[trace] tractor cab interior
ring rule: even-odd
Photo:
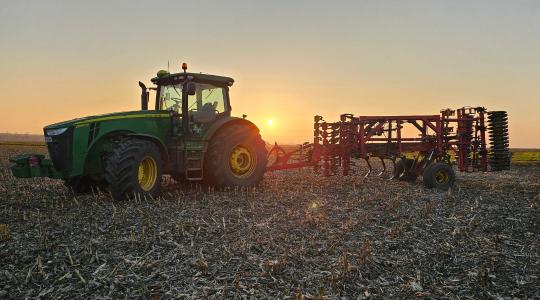
[[[209,123],[214,121],[220,113],[225,112],[225,94],[224,88],[215,86],[210,84],[196,83],[195,95],[188,95],[188,109],[190,117],[195,123]]]
[[[226,111],[226,92],[225,88],[205,83],[193,83],[194,86],[194,90],[189,92],[187,97],[189,118],[194,122],[199,123],[209,123],[214,121],[218,116]],[[161,85],[159,99],[161,107],[159,108],[162,110],[172,111],[182,115],[182,84]]]
[[[162,86],[159,90],[159,97],[160,109],[163,110],[172,111],[181,114],[182,108],[182,84],[173,84],[171,85],[166,85]]]

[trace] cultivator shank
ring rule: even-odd
[[[447,188],[453,184],[453,169],[446,167],[452,164],[452,153],[459,172],[488,171],[488,151],[486,143],[486,131],[490,132],[491,151],[489,155],[489,165],[493,171],[507,169],[510,163],[510,157],[508,149],[507,118],[506,112],[488,112],[488,127],[486,127],[486,110],[482,107],[464,107],[456,110],[446,109],[437,115],[393,116],[355,116],[351,114],[341,114],[339,122],[327,122],[320,116],[314,117],[314,139],[312,144],[304,144],[301,148],[287,152],[276,144],[269,154],[271,162],[267,169],[271,171],[311,166],[326,176],[337,175],[340,171],[344,175],[351,173],[358,160],[365,160],[368,170],[365,176],[377,175],[382,177],[387,171],[387,164],[391,164],[393,171],[388,178],[395,178],[401,180],[414,180],[420,175],[424,175],[424,181],[433,183],[434,187]],[[374,158],[378,161],[382,170],[374,175],[371,162]],[[304,153],[299,158],[298,153]]]

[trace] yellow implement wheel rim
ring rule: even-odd
[[[249,177],[254,171],[256,164],[256,157],[249,148],[242,145],[236,145],[232,150],[230,154],[229,160],[229,164],[232,172],[234,176],[241,178]]]
[[[149,156],[145,156],[140,163],[138,169],[138,179],[139,185],[143,191],[149,191],[156,185],[158,171],[156,162],[153,158]]]
[[[441,184],[445,184],[448,183],[449,179],[449,175],[446,171],[442,170],[435,172],[435,178],[437,182]]]

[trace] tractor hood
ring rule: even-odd
[[[118,112],[100,115],[90,116],[79,118],[47,125],[44,129],[50,129],[65,128],[75,126],[83,125],[92,123],[112,120],[123,119],[145,118],[168,117],[169,113],[165,111],[154,111],[150,110],[144,111],[139,110],[139,111]]]

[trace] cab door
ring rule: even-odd
[[[183,146],[182,109],[182,85],[178,84],[162,85],[157,88],[156,99],[156,110],[166,111],[170,114],[171,132],[167,146],[169,154],[169,166],[170,172],[174,174],[182,172],[183,160],[183,152],[184,144]]]
[[[188,96],[188,110],[190,125],[190,132],[193,138],[202,138],[206,132],[217,119],[230,114],[230,110],[228,104],[227,92],[228,92],[226,87],[217,86],[209,83],[196,83],[196,92],[192,95]]]

